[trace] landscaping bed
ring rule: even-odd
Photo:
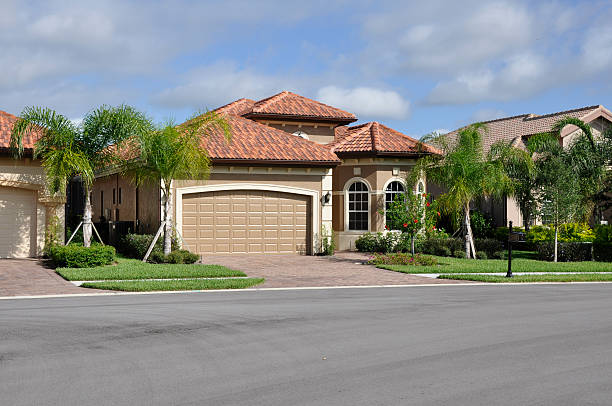
[[[455,274],[478,273],[498,273],[507,271],[507,260],[483,260],[463,259],[447,257],[434,257],[437,261],[437,265],[422,266],[416,265],[388,265],[382,264],[376,265],[380,268],[398,272],[413,274]],[[528,259],[531,253],[525,252],[516,252],[512,262],[512,266],[513,272],[583,272],[587,273],[600,272],[612,272],[612,263],[608,262],[598,262],[592,261],[559,263],[540,261],[533,259]]]
[[[504,276],[498,275],[461,274],[445,274],[438,277],[442,279],[475,281],[495,283],[519,283],[542,282],[599,282],[612,281],[612,274],[592,273],[582,273],[580,274],[557,274],[543,275],[539,274],[535,275],[516,275],[510,278]]]
[[[160,281],[152,280],[130,281],[85,282],[81,287],[108,290],[134,292],[157,291],[177,291],[200,290],[240,289],[251,287],[264,282],[264,278],[242,278],[240,279],[192,279]]]

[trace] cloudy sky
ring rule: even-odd
[[[573,1],[437,1],[282,0],[194,1],[24,1],[0,0],[0,109],[17,114],[27,105],[47,105],[75,120],[99,104],[130,104],[146,112],[158,121],[173,119],[180,122],[197,110],[211,109],[241,97],[259,99],[285,89],[352,111],[363,121],[377,120],[415,137],[436,130],[453,129],[466,123],[525,113],[541,114],[600,103],[612,109],[612,4],[611,0]]]

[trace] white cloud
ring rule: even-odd
[[[317,99],[322,102],[330,105],[344,109],[359,116],[401,119],[408,117],[410,112],[410,102],[394,91],[377,89],[369,87],[343,88],[332,86],[327,86],[320,89],[317,94]]]

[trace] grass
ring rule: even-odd
[[[112,265],[89,268],[57,268],[56,272],[64,278],[68,280],[86,281],[107,280],[148,279],[194,278],[200,277],[202,278],[225,277],[243,277],[247,275],[240,271],[234,270],[218,265],[186,264],[148,264],[136,259],[117,258],[117,265]]]
[[[263,282],[264,278],[249,278],[245,279],[200,279],[182,280],[160,281],[120,281],[98,282],[86,282],[81,287],[109,290],[134,292],[157,291],[206,290],[231,289],[242,289],[257,285]]]
[[[612,274],[596,274],[584,273],[582,274],[563,274],[541,275],[517,275],[511,278],[507,278],[504,276],[484,275],[474,274],[448,274],[440,275],[440,279],[464,280],[485,282],[498,283],[518,283],[522,282],[526,283],[531,282],[569,282],[612,281]]]
[[[437,265],[426,266],[388,265],[378,265],[379,268],[405,273],[415,274],[422,273],[444,274],[459,273],[498,273],[507,271],[507,260],[484,260],[462,259],[447,257],[434,257],[439,261]],[[513,252],[512,268],[513,272],[612,272],[612,262],[596,262],[592,261],[556,263],[536,260],[529,252],[522,252]]]

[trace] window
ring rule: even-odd
[[[367,185],[361,181],[357,181],[352,183],[348,190],[348,230],[357,231],[368,231],[369,202],[369,193]]]
[[[391,203],[395,200],[396,196],[403,196],[405,192],[405,189],[403,185],[400,181],[391,181],[387,186],[385,192],[385,211],[389,210]]]
[[[116,204],[116,190],[117,189],[113,188],[113,192],[112,201],[113,204]]]
[[[104,193],[101,189],[100,194],[100,217],[104,217]]]
[[[122,202],[122,188],[119,188],[118,191],[118,204],[121,204]]]

